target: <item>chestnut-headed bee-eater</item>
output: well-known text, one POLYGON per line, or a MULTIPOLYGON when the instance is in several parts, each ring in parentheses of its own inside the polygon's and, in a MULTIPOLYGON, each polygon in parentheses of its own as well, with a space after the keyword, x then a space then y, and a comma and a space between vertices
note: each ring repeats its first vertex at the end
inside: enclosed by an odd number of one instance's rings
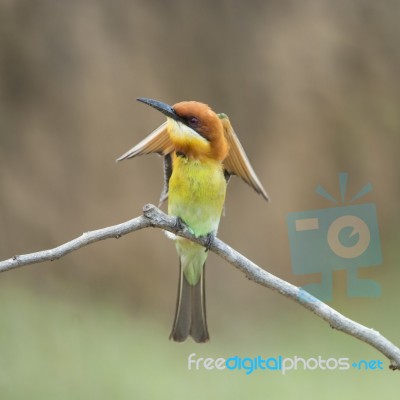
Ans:
MULTIPOLYGON (((217 231, 224 205, 227 183, 231 175, 238 175, 267 201, 268 196, 256 175, 226 115, 214 113, 208 105, 194 101, 184 101, 171 106, 155 100, 144 98, 137 99, 167 116, 167 121, 134 147, 120 157, 118 161, 149 153, 157 153, 164 156, 164 188, 160 201, 168 200, 168 214, 177 217, 177 221, 183 221, 196 237, 207 236, 211 241, 217 231)), ((204 269, 207 255, 205 248, 186 239, 174 235, 170 235, 174 240, 179 257, 180 271, 177 302, 174 322, 170 338, 175 341, 182 342, 190 335, 196 342, 207 342, 209 338, 206 318, 204 269)))

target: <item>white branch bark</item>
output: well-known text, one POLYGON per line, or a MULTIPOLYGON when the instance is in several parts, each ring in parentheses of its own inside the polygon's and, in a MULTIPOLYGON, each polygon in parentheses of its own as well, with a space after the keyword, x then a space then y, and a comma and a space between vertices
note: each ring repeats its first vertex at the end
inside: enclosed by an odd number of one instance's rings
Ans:
MULTIPOLYGON (((400 370, 400 349, 379 333, 346 317, 327 305, 295 286, 265 271, 216 237, 211 245, 210 249, 241 271, 251 280, 261 285, 274 290, 296 302, 326 321, 331 327, 348 334, 372 346, 384 355, 390 360, 389 368, 393 370, 400 370)), ((118 238, 131 232, 145 228, 152 227, 160 228, 171 232, 203 245, 207 245, 206 238, 195 238, 188 229, 177 224, 175 218, 167 215, 154 206, 149 204, 143 208, 143 215, 123 223, 94 231, 86 232, 79 237, 55 248, 34 253, 15 256, 7 260, 0 262, 0 272, 6 271, 23 266, 46 261, 52 261, 60 258, 69 253, 95 242, 111 238, 118 238)))

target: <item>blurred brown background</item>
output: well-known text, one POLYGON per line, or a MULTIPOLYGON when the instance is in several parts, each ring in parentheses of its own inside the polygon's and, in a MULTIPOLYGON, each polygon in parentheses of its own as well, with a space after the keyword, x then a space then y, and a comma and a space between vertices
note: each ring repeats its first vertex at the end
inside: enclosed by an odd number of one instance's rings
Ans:
MULTIPOLYGON (((217 112, 227 113, 272 201, 269 205, 238 179, 231 179, 225 213, 218 236, 269 271, 298 285, 318 280, 318 276, 302 277, 292 275, 285 218, 288 212, 327 207, 331 204, 313 192, 319 183, 337 197, 339 192, 337 173, 349 172, 349 195, 354 195, 364 184, 371 182, 375 190, 362 200, 377 204, 385 264, 364 274, 381 282, 384 299, 391 303, 399 274, 394 263, 399 235, 400 78, 400 4, 394 0, 302 1, 255 0, 247 2, 236 0, 206 1, 105 0, 99 1, 2 0, 0 12, 0 258, 56 246, 86 231, 115 224, 140 215, 143 204, 158 202, 162 184, 162 159, 154 155, 116 164, 114 160, 164 121, 162 116, 134 100, 137 96, 149 97, 173 104, 186 99, 206 102, 217 112)), ((49 301, 88 298, 116 302, 134 318, 139 315, 163 321, 161 336, 167 337, 175 301, 178 266, 174 245, 159 231, 148 229, 117 240, 98 243, 55 262, 28 267, 1 275, 0 288, 23 285, 48 296, 49 301)), ((246 320, 257 321, 261 314, 273 325, 282 315, 296 315, 299 307, 249 282, 230 266, 212 254, 208 263, 208 299, 211 333, 214 325, 222 337, 246 320)), ((338 289, 334 306, 353 307, 345 295, 345 274, 334 275, 338 289)))

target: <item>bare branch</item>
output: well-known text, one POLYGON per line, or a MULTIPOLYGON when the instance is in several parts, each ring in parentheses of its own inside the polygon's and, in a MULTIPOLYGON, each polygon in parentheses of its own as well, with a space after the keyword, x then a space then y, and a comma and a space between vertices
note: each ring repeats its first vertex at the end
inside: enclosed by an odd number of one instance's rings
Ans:
MULTIPOLYGON (((274 290, 298 303, 314 313, 329 323, 331 327, 348 334, 371 345, 388 358, 391 362, 389 369, 400 370, 400 349, 378 332, 362 325, 344 316, 324 303, 295 286, 265 271, 216 237, 211 244, 210 249, 241 271, 251 280, 261 285, 274 290)), ((203 245, 207 245, 207 238, 195 238, 186 227, 176 223, 176 218, 167 215, 153 205, 147 204, 143 209, 143 215, 121 224, 85 233, 71 241, 52 249, 24 255, 15 256, 0 263, 0 272, 40 262, 56 260, 69 253, 95 242, 111 238, 118 238, 131 232, 150 227, 154 227, 163 229, 203 245)))

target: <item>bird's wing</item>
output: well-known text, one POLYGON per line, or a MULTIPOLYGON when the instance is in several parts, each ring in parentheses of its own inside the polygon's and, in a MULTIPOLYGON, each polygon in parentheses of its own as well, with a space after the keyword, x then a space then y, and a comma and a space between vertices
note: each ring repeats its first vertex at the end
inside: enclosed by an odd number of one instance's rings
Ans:
POLYGON ((118 158, 116 161, 120 161, 140 155, 153 153, 157 153, 164 156, 164 186, 161 194, 159 206, 168 198, 169 182, 172 172, 172 165, 171 154, 174 149, 174 147, 169 137, 166 127, 167 122, 165 122, 135 146, 118 158))
POLYGON ((170 153, 174 150, 173 145, 169 137, 166 126, 167 122, 165 122, 151 133, 144 139, 135 146, 118 158, 116 161, 120 161, 134 157, 138 155, 141 155, 153 153, 157 153, 161 155, 165 155, 170 153))
POLYGON ((218 114, 219 118, 220 118, 224 128, 224 134, 229 146, 229 151, 228 155, 224 161, 224 167, 226 171, 226 176, 235 175, 239 176, 267 201, 270 199, 258 178, 252 167, 240 142, 231 125, 228 117, 224 114, 218 114))
POLYGON ((171 153, 164 155, 164 163, 163 161, 164 169, 164 183, 162 192, 160 198, 159 202, 159 206, 160 206, 168 199, 169 189, 169 181, 172 174, 172 157, 171 153))

